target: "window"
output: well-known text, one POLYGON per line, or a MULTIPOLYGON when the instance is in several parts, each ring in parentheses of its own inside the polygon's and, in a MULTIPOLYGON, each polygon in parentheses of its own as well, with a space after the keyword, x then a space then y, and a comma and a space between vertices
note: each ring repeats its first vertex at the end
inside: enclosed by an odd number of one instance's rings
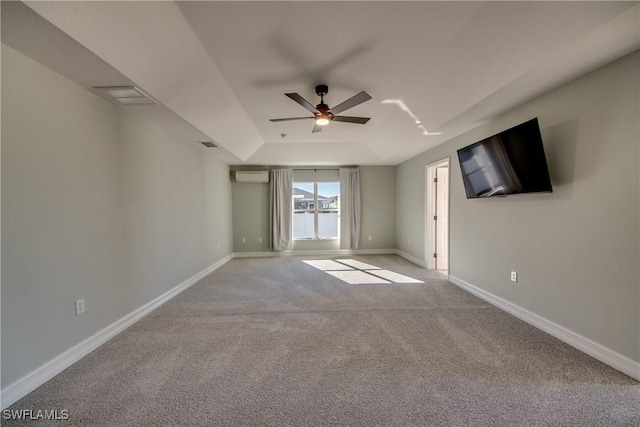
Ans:
POLYGON ((293 182, 293 238, 297 240, 339 239, 340 221, 340 182, 293 182))

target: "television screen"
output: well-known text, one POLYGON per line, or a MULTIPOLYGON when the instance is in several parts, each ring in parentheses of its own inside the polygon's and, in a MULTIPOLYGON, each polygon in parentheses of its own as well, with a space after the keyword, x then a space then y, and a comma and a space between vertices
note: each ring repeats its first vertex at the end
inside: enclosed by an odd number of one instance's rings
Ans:
POLYGON ((458 155, 467 198, 476 198, 496 196, 505 196, 511 194, 542 192, 552 192, 552 188, 537 118, 536 118, 459 150, 458 155))

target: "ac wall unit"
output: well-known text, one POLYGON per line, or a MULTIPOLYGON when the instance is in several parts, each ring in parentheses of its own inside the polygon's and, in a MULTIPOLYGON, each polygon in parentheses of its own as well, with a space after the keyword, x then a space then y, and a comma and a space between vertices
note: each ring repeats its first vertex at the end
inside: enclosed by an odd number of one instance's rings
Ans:
POLYGON ((269 176, 268 171, 236 171, 235 174, 236 182, 241 183, 269 183, 269 176))

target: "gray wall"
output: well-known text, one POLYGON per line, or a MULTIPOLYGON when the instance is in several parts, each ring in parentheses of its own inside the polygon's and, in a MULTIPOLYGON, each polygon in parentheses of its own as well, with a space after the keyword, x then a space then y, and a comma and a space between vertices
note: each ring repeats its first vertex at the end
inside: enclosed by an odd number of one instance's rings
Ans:
POLYGON ((396 166, 360 166, 362 215, 360 249, 384 249, 395 248, 396 233, 395 229, 396 215, 396 166), (368 240, 368 235, 372 235, 372 241, 368 240))
POLYGON ((232 182, 233 240, 233 248, 234 252, 252 252, 269 251, 269 185, 264 183, 240 183, 232 182), (259 243, 259 238, 262 238, 262 243, 259 243), (244 237, 245 243, 241 242, 244 237))
POLYGON ((179 141, 158 129, 130 116, 126 109, 115 106, 10 48, 2 45, 2 384, 3 388, 49 360, 231 253, 231 194, 227 167, 194 143, 179 141), (76 318, 74 304, 79 297, 86 299, 86 312, 76 318))
MULTIPOLYGON (((362 207, 361 249, 391 249, 395 247, 395 193, 396 189, 395 180, 395 166, 360 166, 362 207), (372 241, 368 240, 368 235, 372 235, 372 241)), ((234 252, 252 252, 269 251, 269 184, 249 183, 234 183, 232 184, 233 216, 233 232, 234 252), (263 243, 258 242, 259 237, 263 237, 263 243), (245 242, 241 242, 244 236, 245 242)), ((339 240, 334 240, 324 241, 294 241, 293 251, 316 250, 332 250, 339 249, 339 240)))
POLYGON ((639 56, 637 52, 557 89, 469 132, 399 165, 397 172, 397 248, 424 260, 424 166, 445 157, 451 157, 450 224, 450 274, 582 335, 635 361, 640 360, 639 325, 640 194, 639 157, 639 56), (536 116, 539 118, 554 190, 553 194, 532 194, 482 200, 466 200, 455 150, 536 116), (510 270, 519 272, 517 285, 509 281, 510 270))

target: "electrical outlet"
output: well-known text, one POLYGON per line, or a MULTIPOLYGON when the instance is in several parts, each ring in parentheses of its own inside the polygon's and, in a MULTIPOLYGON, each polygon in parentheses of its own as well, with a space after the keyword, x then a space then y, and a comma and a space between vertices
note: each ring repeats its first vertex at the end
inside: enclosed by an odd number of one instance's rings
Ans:
POLYGON ((517 272, 513 271, 511 273, 511 277, 510 277, 512 282, 517 282, 517 272))
POLYGON ((221 247, 220 243, 217 243, 217 250, 220 250, 221 248, 221 247))
POLYGON ((246 238, 244 237, 242 237, 241 241, 243 242, 241 243, 246 243, 246 238))
POLYGON ((80 299, 75 302, 76 317, 77 316, 85 312, 85 301, 84 299, 80 299))
POLYGON ((409 237, 408 242, 408 244, 411 245, 411 240, 409 237))
POLYGON ((373 237, 372 235, 369 235, 368 238, 369 241, 372 241, 373 237))
POLYGON ((258 243, 263 243, 263 238, 261 237, 258 238, 258 243))

